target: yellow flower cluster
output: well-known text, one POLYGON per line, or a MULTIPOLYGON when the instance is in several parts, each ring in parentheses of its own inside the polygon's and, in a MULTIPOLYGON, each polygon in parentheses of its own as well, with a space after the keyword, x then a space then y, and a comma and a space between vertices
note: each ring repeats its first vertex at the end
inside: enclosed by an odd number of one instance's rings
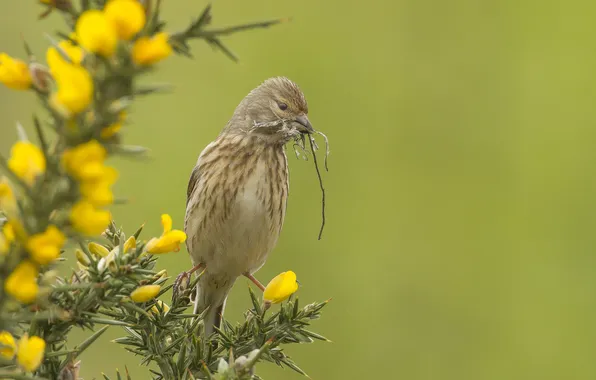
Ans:
POLYGON ((163 234, 158 238, 154 238, 149 241, 146 246, 147 253, 156 254, 172 252, 176 252, 180 250, 180 244, 186 240, 186 235, 183 231, 177 230, 172 230, 172 218, 167 214, 163 214, 161 217, 161 221, 163 228, 163 234))
MULTIPOLYGON (((90 242, 88 245, 89 252, 96 256, 99 260, 97 268, 100 272, 105 270, 106 268, 115 273, 118 271, 118 267, 117 262, 118 258, 121 254, 119 245, 115 247, 110 251, 104 246, 94 242, 90 242)), ((125 241, 122 254, 131 253, 136 247, 136 238, 132 236, 125 241)), ((76 252, 78 262, 86 268, 90 263, 86 255, 82 251, 78 250, 76 252)))
POLYGON ((63 152, 62 162, 67 172, 78 181, 81 194, 84 198, 72 207, 70 217, 73 227, 81 233, 89 235, 97 235, 104 231, 110 222, 111 216, 108 211, 100 209, 114 202, 111 187, 116 181, 118 174, 114 168, 105 166, 104 162, 107 156, 106 149, 98 142, 93 140, 63 152))
MULTIPOLYGON (((82 47, 88 51, 109 58, 115 53, 119 41, 129 41, 134 39, 144 27, 146 22, 145 10, 138 0, 109 0, 102 11, 98 10, 91 10, 84 12, 78 20, 75 29, 78 40, 82 47)), ((166 33, 159 33, 152 37, 143 36, 133 42, 132 53, 132 61, 139 65, 149 65, 165 58, 171 54, 172 50, 166 33)))
POLYGON ((17 345, 13 336, 7 331, 0 331, 0 343, 2 347, 0 350, 0 357, 6 360, 12 360, 16 354, 18 363, 26 372, 33 372, 40 366, 43 361, 46 343, 42 338, 35 336, 30 337, 27 335, 22 336, 17 345))
MULTIPOLYGON (((160 32, 152 36, 139 36, 146 24, 146 12, 141 2, 137 0, 109 0, 103 10, 90 10, 83 12, 77 21, 74 32, 65 40, 58 43, 58 48, 50 47, 46 54, 46 60, 57 89, 50 95, 50 105, 65 117, 69 118, 86 110, 93 103, 94 87, 93 79, 83 64, 86 51, 110 59, 116 52, 119 42, 122 41, 130 51, 130 58, 137 65, 151 65, 171 55, 172 51, 168 34, 160 32)), ((11 57, 5 53, 0 53, 0 82, 12 89, 28 89, 32 86, 33 78, 29 65, 25 62, 11 57)), ((107 139, 114 135, 121 128, 121 121, 103 130, 102 138, 107 139)))
POLYGON ((77 39, 75 34, 71 34, 68 40, 64 40, 58 43, 58 47, 62 53, 59 52, 56 47, 50 47, 47 51, 46 56, 46 60, 57 87, 57 91, 53 93, 50 99, 50 104, 67 117, 80 113, 86 109, 92 102, 94 89, 93 80, 90 74, 82 65, 84 54, 83 50, 72 42, 77 39), (68 56, 66 60, 62 54, 68 56))
MULTIPOLYGON (((61 41, 58 46, 69 59, 65 60, 55 47, 48 48, 46 60, 57 85, 57 91, 50 97, 50 103, 60 112, 67 117, 80 113, 87 109, 93 100, 94 85, 90 74, 82 65, 86 51, 107 58, 112 57, 116 51, 119 41, 129 41, 134 39, 144 27, 146 22, 145 10, 139 0, 109 0, 103 10, 87 10, 79 17, 75 26, 75 31, 68 40, 61 41), (76 41, 79 46, 74 45, 71 41, 76 41)), ((138 65, 150 65, 169 56, 172 51, 166 33, 159 33, 152 37, 141 37, 132 43, 131 59, 138 65)), ((31 84, 31 78, 24 75, 29 73, 26 63, 4 56, 5 65, 0 65, 0 81, 13 88, 28 88, 31 84), (3 75, 2 66, 6 66, 3 75)), ((117 124, 105 132, 103 138, 108 138, 120 129, 117 124)))
POLYGON ((263 300, 264 298, 265 303, 274 304, 279 303, 285 300, 298 290, 298 284, 296 278, 296 274, 292 271, 287 271, 278 275, 269 282, 264 291, 263 300))
MULTIPOLYGON (((5 292, 22 303, 31 303, 36 299, 39 289, 37 282, 38 276, 38 265, 45 265, 57 259, 65 242, 66 238, 62 232, 54 225, 49 225, 44 231, 28 236, 20 220, 15 195, 10 185, 4 177, 0 181, 0 208, 10 220, 0 228, 0 254, 7 254, 15 241, 20 242, 29 253, 29 259, 20 262, 8 276, 4 284, 5 292)), ((35 145, 28 141, 19 141, 13 145, 8 163, 9 168, 25 185, 32 186, 40 175, 46 172, 46 159, 42 151, 35 145)))

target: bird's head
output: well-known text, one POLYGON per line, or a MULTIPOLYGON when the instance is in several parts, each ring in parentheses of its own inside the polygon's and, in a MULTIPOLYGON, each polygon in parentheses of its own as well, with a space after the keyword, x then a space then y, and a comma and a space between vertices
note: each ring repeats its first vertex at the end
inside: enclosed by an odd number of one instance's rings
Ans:
POLYGON ((248 94, 236 108, 234 115, 228 124, 227 130, 241 130, 247 133, 260 136, 268 140, 286 142, 302 133, 312 133, 314 130, 308 118, 308 106, 304 95, 298 86, 288 78, 282 77, 274 77, 267 80, 248 94))

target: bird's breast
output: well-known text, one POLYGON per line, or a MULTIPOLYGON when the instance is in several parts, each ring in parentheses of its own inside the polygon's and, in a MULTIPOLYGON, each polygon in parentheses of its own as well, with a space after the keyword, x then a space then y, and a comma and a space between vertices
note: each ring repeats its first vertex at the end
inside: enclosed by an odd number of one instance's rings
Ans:
POLYGON ((187 229, 189 239, 193 239, 191 253, 195 262, 205 262, 209 272, 224 272, 237 275, 247 272, 254 272, 263 265, 267 256, 276 244, 285 216, 288 191, 288 176, 287 161, 283 148, 276 146, 254 146, 246 145, 241 149, 231 150, 227 162, 221 160, 217 166, 207 164, 213 160, 207 156, 203 158, 206 165, 201 173, 201 180, 196 208, 189 217, 187 229))

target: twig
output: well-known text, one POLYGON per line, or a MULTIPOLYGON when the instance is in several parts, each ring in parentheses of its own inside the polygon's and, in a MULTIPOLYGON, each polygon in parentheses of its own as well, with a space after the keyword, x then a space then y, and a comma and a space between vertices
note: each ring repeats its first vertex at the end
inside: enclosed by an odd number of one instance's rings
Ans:
POLYGON ((309 141, 310 145, 313 155, 313 159, 322 193, 322 221, 321 226, 318 237, 318 240, 321 240, 323 231, 325 224, 325 200, 326 202, 325 192, 320 171, 318 165, 315 146, 314 137, 311 135, 309 135, 309 141))

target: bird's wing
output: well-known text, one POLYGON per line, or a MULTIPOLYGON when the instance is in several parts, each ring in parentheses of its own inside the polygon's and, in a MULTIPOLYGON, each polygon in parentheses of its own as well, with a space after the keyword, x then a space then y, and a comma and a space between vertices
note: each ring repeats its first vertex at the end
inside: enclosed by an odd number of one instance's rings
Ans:
MULTIPOLYGON (((192 232, 189 231, 190 225, 190 219, 193 214, 193 209, 198 205, 199 199, 193 199, 193 193, 194 197, 198 197, 200 193, 199 187, 201 174, 197 164, 192 170, 188 184, 187 191, 186 210, 184 222, 184 229, 188 236, 192 232)), ((191 253, 191 239, 187 237, 186 245, 187 243, 187 248, 191 253)))
POLYGON ((195 189, 199 182, 201 174, 200 175, 199 165, 196 165, 193 169, 191 173, 187 189, 187 193, 186 206, 188 206, 188 204, 193 194, 195 189))

